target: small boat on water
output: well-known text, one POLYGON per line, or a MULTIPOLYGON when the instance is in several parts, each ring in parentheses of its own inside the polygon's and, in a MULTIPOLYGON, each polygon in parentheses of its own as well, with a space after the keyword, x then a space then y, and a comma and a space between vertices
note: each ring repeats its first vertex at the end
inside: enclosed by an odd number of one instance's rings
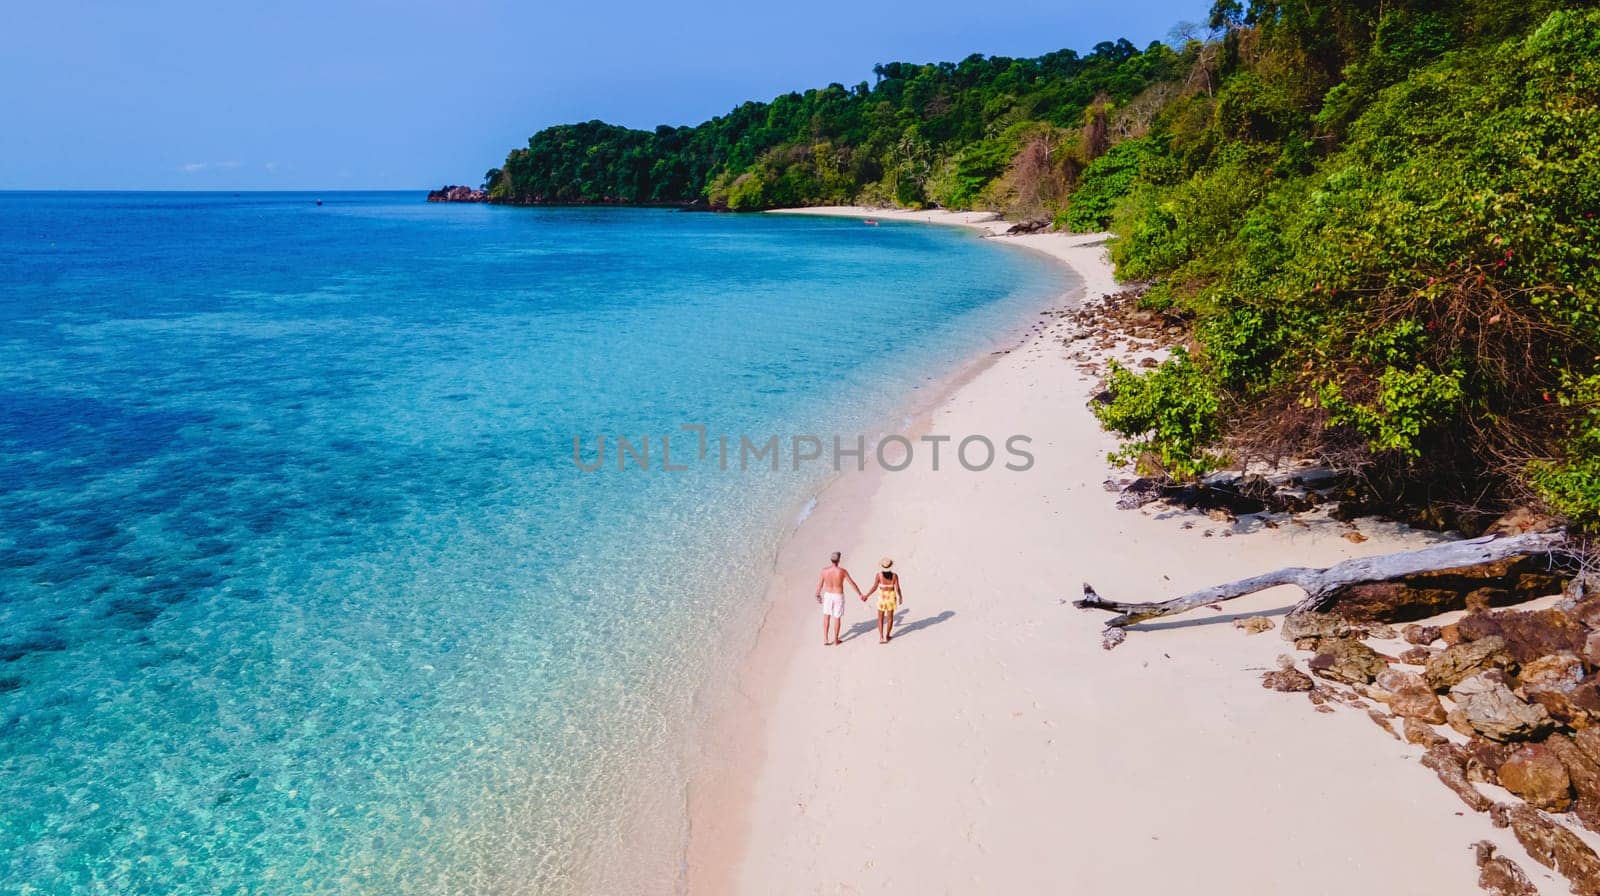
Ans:
POLYGON ((877 220, 868 218, 863 220, 863 224, 870 226, 878 226, 879 222, 877 220))

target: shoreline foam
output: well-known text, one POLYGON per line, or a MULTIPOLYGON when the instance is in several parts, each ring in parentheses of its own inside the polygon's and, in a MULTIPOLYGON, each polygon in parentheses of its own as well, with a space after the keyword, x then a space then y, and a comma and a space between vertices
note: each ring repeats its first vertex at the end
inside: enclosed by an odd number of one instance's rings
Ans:
MULTIPOLYGON (((778 551, 760 632, 738 675, 733 697, 708 729, 689 794, 690 832, 684 887, 689 893, 1170 892, 1469 892, 1477 876, 1468 844, 1485 838, 1520 856, 1506 833, 1465 815, 1428 771, 1401 758, 1418 750, 1381 736, 1358 710, 1318 716, 1300 699, 1261 689, 1256 673, 1287 648, 1275 633, 1248 637, 1226 624, 1239 614, 1278 612, 1298 596, 1285 588, 1244 599, 1221 614, 1145 625, 1109 655, 1098 647, 1101 618, 1062 605, 1086 579, 1109 595, 1159 597, 1289 563, 1319 564, 1416 545, 1427 535, 1364 520, 1365 543, 1353 545, 1333 522, 1265 530, 1246 521, 1220 526, 1190 514, 1118 511, 1098 483, 1113 471, 1103 458, 1113 443, 1084 407, 1091 382, 1055 341, 1052 324, 955 387, 928 415, 926 425, 954 434, 1030 426, 1041 450, 1037 469, 1010 478, 923 470, 840 477, 778 551), (827 550, 838 547, 859 579, 869 577, 877 554, 893 553, 907 581, 907 609, 893 645, 876 646, 868 613, 850 601, 843 647, 822 648, 808 592, 827 550)), ((1005 241, 1050 253, 1077 271, 1089 296, 1116 289, 1096 238, 1043 233, 1005 241)), ((1000 229, 990 215, 843 209, 800 211, 1000 229)), ((1563 890, 1530 866, 1544 892, 1563 890)))

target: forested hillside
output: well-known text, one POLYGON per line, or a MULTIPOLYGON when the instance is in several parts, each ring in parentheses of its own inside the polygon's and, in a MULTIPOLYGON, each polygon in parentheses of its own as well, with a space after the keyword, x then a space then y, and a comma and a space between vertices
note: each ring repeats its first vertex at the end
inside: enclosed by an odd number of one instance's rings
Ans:
POLYGON ((974 56, 958 64, 877 66, 873 85, 838 86, 751 103, 696 127, 635 131, 594 122, 543 130, 486 177, 496 202, 701 203, 736 210, 846 202, 993 208, 1079 230, 1111 229, 1119 275, 1146 285, 1145 308, 1184 322, 1192 335, 1173 360, 1150 372, 1114 371, 1102 421, 1128 438, 1127 458, 1179 479, 1250 459, 1311 455, 1365 473, 1373 493, 1469 531, 1514 502, 1536 503, 1586 527, 1600 524, 1600 113, 1600 17, 1591 4, 1494 0, 1298 0, 1292 3, 1219 0, 1205 23, 1175 28, 1173 42, 1138 50, 1125 41, 1022 60, 974 56))
MULTIPOLYGON (((741 105, 728 114, 693 127, 658 127, 653 133, 594 122, 552 127, 533 135, 526 149, 512 150, 503 167, 485 175, 495 202, 701 204, 738 210, 848 202, 959 205, 1011 203, 1004 188, 994 189, 1027 150, 1036 151, 1044 168, 1072 166, 1076 160, 1051 156, 1088 122, 1103 146, 1111 139, 1109 116, 1153 85, 1168 83, 1193 63, 1160 42, 1141 52, 1124 40, 1099 44, 1085 57, 1068 49, 1029 60, 973 55, 962 62, 922 65, 891 63, 874 67, 874 84, 838 85, 741 105)), ((1060 190, 1029 198, 1036 208, 1063 198, 1060 190)))

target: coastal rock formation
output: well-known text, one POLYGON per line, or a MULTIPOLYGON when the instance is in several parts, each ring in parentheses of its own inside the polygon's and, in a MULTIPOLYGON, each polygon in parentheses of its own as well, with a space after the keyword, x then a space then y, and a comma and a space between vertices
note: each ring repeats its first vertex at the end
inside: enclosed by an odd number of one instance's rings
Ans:
POLYGON ((1268 631, 1275 627, 1275 623, 1269 618, 1265 616, 1254 616, 1246 618, 1234 620, 1233 626, 1243 630, 1248 634, 1256 634, 1268 631))
POLYGON ((1281 634, 1284 639, 1293 642, 1298 649, 1314 649, 1320 640, 1328 639, 1358 637, 1364 635, 1362 628, 1344 619, 1320 613, 1298 612, 1285 617, 1282 625, 1281 634))
POLYGON ((1421 675, 1407 671, 1386 669, 1378 674, 1368 690, 1369 697, 1386 704, 1394 714, 1403 718, 1414 718, 1430 724, 1443 724, 1446 720, 1446 713, 1433 689, 1421 675))
MULTIPOLYGON (((1469 614, 1456 623, 1463 641, 1474 642, 1493 637, 1500 637, 1515 660, 1524 663, 1562 651, 1577 653, 1585 648, 1588 633, 1577 619, 1559 609, 1553 608, 1543 610, 1482 612, 1469 614)), ((1556 593, 1557 588, 1542 593, 1556 593)))
POLYGON ((1488 811, 1494 804, 1492 800, 1477 789, 1466 777, 1467 753, 1461 746, 1445 741, 1428 748, 1421 761, 1424 766, 1433 769, 1443 784, 1457 794, 1474 811, 1488 811))
POLYGON ((1488 739, 1502 742, 1530 739, 1548 732, 1554 725, 1554 721, 1542 705, 1524 703, 1502 682, 1496 680, 1487 672, 1463 680, 1450 689, 1450 695, 1456 707, 1447 714, 1451 727, 1468 734, 1477 733, 1488 739))
POLYGON ((1554 811, 1566 811, 1572 804, 1571 781, 1565 766, 1551 749, 1542 744, 1527 744, 1515 750, 1497 770, 1498 783, 1536 808, 1554 811))
POLYGON ((1464 679, 1490 669, 1503 669, 1514 664, 1503 639, 1495 635, 1476 642, 1455 645, 1432 657, 1427 661, 1425 675, 1428 682, 1436 691, 1446 691, 1464 679))
POLYGON ((1263 687, 1283 692, 1308 692, 1313 689, 1314 683, 1311 677, 1295 668, 1293 657, 1281 654, 1278 659, 1279 668, 1263 674, 1263 687))
POLYGON ((1408 649, 1400 653, 1397 658, 1401 662, 1409 665, 1424 666, 1436 653, 1426 647, 1417 646, 1408 649))
POLYGON ((1021 235, 1039 233, 1048 231, 1052 225, 1049 219, 1032 219, 1013 224, 1005 231, 1006 235, 1021 235))
POLYGON ((1535 860, 1557 871, 1569 880, 1572 893, 1591 895, 1600 892, 1600 857, 1575 834, 1532 807, 1526 805, 1497 804, 1489 811, 1497 826, 1510 828, 1518 841, 1535 860))
POLYGON ((1318 648, 1318 653, 1309 661, 1308 666, 1314 675, 1342 683, 1360 685, 1366 684, 1387 669, 1387 659, 1361 641, 1348 638, 1336 638, 1322 641, 1318 648))
POLYGON ((1493 896, 1538 896, 1538 891, 1517 864, 1504 857, 1495 855, 1496 847, 1486 840, 1474 844, 1477 864, 1480 870, 1478 883, 1481 888, 1493 896))
POLYGON ((1440 639, 1442 630, 1437 626, 1425 626, 1412 624, 1406 626, 1402 631, 1402 637, 1409 643, 1419 646, 1427 646, 1440 639))
POLYGON ((472 188, 460 185, 447 185, 439 189, 430 191, 427 196, 427 202, 434 202, 485 203, 490 199, 486 190, 472 188))
POLYGON ((1499 784, 1499 770, 1510 758, 1515 749, 1512 745, 1494 742, 1474 736, 1464 746, 1467 761, 1465 771, 1468 780, 1478 783, 1499 784))
POLYGON ((1414 718, 1405 718, 1402 723, 1403 739, 1408 743, 1426 747, 1430 747, 1447 742, 1445 738, 1437 733, 1430 725, 1414 718))
POLYGON ((1472 609, 1507 606, 1561 591, 1567 577, 1552 569, 1547 557, 1530 555, 1503 559, 1484 564, 1427 571, 1383 581, 1355 583, 1330 595, 1327 611, 1355 621, 1377 620, 1401 622, 1431 617, 1451 610, 1472 609))

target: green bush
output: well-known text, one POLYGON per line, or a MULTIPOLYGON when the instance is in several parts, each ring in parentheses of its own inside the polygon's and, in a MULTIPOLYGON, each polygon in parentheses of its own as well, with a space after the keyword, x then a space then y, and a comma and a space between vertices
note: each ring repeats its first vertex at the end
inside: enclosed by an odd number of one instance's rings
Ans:
POLYGON ((1127 194, 1143 163, 1159 153, 1160 147, 1148 139, 1133 139, 1119 143, 1086 167, 1059 223, 1076 232, 1090 232, 1104 230, 1109 226, 1115 204, 1127 194))
POLYGON ((1107 385, 1110 401, 1095 406, 1096 416, 1107 429, 1125 436, 1129 441, 1110 457, 1113 463, 1138 462, 1144 473, 1163 472, 1176 478, 1195 478, 1214 468, 1221 459, 1212 451, 1220 434, 1220 409, 1216 382, 1181 348, 1160 366, 1142 375, 1113 362, 1107 385), (1154 457, 1161 470, 1151 469, 1147 458, 1154 457))

